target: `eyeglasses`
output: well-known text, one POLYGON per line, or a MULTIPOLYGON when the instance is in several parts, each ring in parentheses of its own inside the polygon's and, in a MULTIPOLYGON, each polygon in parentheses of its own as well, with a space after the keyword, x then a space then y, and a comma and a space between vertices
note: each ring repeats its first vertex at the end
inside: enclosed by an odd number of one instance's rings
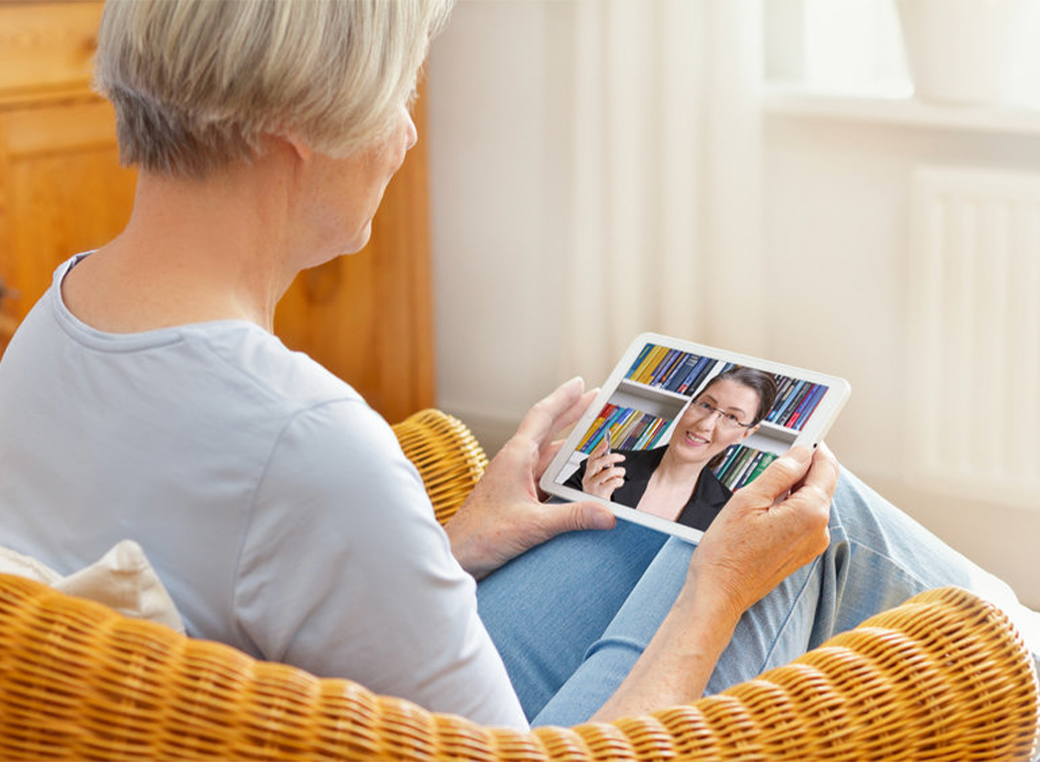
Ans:
POLYGON ((699 419, 715 414, 719 416, 718 422, 721 427, 730 429, 739 428, 748 428, 753 424, 749 423, 742 423, 735 415, 726 412, 704 401, 694 401, 690 406, 689 410, 699 419))

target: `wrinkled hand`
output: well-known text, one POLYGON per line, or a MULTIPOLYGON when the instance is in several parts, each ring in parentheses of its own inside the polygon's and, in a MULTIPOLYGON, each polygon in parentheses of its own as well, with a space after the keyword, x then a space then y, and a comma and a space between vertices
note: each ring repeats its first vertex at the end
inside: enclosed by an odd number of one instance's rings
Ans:
POLYGON ((537 482, 563 443, 552 440, 564 429, 577 421, 595 396, 595 392, 585 393, 583 380, 576 378, 562 385, 528 412, 514 435, 490 463, 484 475, 471 494, 445 527, 450 539, 453 553, 464 568, 478 579, 529 549, 563 532, 585 529, 607 529, 614 526, 614 516, 606 507, 596 502, 559 503, 543 503, 537 482))
POLYGON ((582 489, 585 493, 598 497, 609 500, 615 490, 622 486, 624 482, 625 469, 619 466, 625 459, 623 455, 613 452, 607 452, 607 441, 605 437, 589 455, 585 462, 585 470, 582 480, 582 489))
POLYGON ((816 451, 803 447, 795 448, 771 464, 755 481, 736 492, 709 527, 693 555, 688 579, 697 589, 695 595, 721 596, 717 601, 732 614, 734 624, 740 615, 789 575, 824 551, 829 543, 828 522, 830 505, 838 477, 838 463, 822 443, 816 451))

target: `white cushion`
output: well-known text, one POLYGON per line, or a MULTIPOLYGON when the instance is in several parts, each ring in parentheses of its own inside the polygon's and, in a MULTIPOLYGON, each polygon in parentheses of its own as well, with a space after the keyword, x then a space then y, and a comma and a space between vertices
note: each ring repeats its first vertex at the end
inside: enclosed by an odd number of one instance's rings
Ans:
POLYGON ((0 548, 0 573, 12 574, 30 578, 48 585, 61 592, 101 603, 125 615, 160 623, 184 633, 183 622, 171 598, 137 542, 130 540, 123 540, 115 545, 98 561, 65 577, 35 559, 5 548, 0 548))

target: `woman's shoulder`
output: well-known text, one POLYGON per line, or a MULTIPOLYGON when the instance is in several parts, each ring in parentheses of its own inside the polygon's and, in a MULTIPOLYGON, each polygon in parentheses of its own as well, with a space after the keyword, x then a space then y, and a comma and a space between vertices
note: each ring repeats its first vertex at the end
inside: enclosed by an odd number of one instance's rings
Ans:
POLYGON ((717 476, 711 469, 705 468, 698 482, 696 489, 702 499, 713 504, 723 504, 729 500, 733 493, 717 476))
POLYGON ((304 353, 291 350, 276 336, 256 325, 242 321, 229 321, 221 324, 208 324, 184 328, 184 332, 201 342, 230 377, 262 394, 285 404, 308 406, 330 400, 347 400, 363 403, 363 398, 353 387, 304 353))
POLYGON ((298 452, 303 469, 314 474, 318 463, 328 463, 328 476, 335 483, 336 460, 361 462, 397 454, 399 446, 390 426, 353 387, 304 353, 289 350, 280 339, 256 325, 239 321, 183 327, 183 366, 194 368, 204 379, 191 394, 198 415, 236 427, 247 426, 256 432, 257 446, 269 448, 270 457, 286 457, 287 450, 298 452))

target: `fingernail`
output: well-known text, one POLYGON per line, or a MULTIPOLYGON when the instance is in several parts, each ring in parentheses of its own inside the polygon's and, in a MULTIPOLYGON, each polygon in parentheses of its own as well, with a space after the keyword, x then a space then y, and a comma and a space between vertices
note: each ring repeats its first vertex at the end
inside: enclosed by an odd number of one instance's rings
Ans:
POLYGON ((602 530, 611 529, 615 523, 615 519, 612 513, 602 511, 598 511, 593 515, 592 526, 593 529, 602 530))

